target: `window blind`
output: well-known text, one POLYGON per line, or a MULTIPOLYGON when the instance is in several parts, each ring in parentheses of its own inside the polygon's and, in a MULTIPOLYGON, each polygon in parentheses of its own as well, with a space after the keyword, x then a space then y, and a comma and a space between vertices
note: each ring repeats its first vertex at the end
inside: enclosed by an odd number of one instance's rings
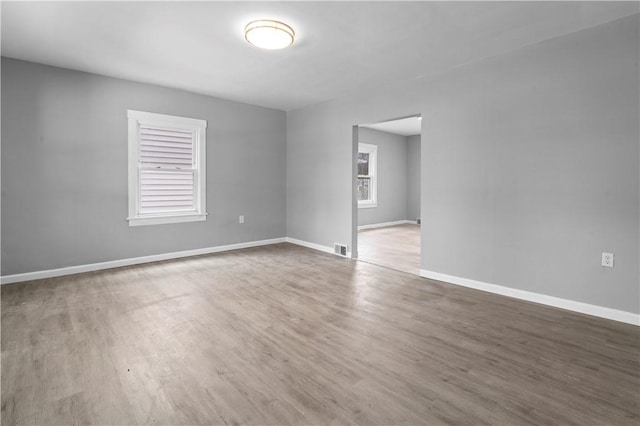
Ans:
POLYGON ((153 213, 191 211, 196 210, 194 152, 194 136, 192 131, 141 126, 139 138, 140 142, 139 170, 140 176, 140 213, 153 213))

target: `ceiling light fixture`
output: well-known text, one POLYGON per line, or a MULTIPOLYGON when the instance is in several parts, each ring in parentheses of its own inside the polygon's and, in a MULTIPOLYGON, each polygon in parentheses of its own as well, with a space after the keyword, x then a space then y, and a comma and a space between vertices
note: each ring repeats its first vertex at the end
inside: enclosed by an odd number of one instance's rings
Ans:
POLYGON ((272 20, 255 20, 246 25, 245 30, 245 38, 247 42, 257 47, 265 49, 280 49, 288 47, 292 45, 294 41, 295 33, 293 29, 283 22, 272 20))

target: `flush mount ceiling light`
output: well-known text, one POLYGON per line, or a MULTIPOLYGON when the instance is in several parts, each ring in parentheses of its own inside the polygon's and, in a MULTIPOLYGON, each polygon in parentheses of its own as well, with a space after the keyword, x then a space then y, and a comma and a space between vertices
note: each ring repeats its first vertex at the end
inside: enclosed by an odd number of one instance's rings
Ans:
POLYGON ((294 41, 295 33, 291 27, 279 21, 271 20, 255 20, 246 25, 245 30, 245 39, 251 44, 257 47, 265 49, 280 49, 288 47, 292 45, 294 41))

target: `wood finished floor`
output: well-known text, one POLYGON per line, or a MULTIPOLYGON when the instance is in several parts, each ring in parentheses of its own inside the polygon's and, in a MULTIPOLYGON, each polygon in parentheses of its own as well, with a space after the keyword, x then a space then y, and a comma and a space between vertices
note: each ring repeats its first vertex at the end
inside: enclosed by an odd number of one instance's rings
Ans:
POLYGON ((419 275, 420 265, 420 226, 412 224, 404 224, 379 228, 373 228, 358 231, 358 258, 363 261, 391 268, 400 271, 407 272, 412 274, 419 275))
POLYGON ((348 424, 637 425, 639 420, 639 331, 636 327, 463 288, 287 244, 258 248, 2 286, 1 408, 2 424, 348 424))

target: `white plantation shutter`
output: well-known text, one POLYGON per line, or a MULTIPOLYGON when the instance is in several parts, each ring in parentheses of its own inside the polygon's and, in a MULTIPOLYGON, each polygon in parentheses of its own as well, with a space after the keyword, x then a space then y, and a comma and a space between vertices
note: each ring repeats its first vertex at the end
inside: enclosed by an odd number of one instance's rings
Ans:
POLYGON ((130 163, 130 225, 164 223, 183 221, 204 220, 204 191, 205 179, 204 146, 206 121, 133 111, 129 111, 130 163), (135 181, 131 181, 133 173, 135 181))
POLYGON ((182 130, 156 129, 156 128, 140 126, 140 163, 147 166, 168 167, 193 167, 193 132, 182 130))
POLYGON ((196 207, 194 203, 196 199, 194 180, 195 169, 194 160, 194 137, 193 132, 181 130, 161 129, 150 127, 140 126, 140 213, 151 213, 185 211, 195 211, 196 207))
POLYGON ((185 172, 164 172, 141 170, 140 187, 140 213, 155 213, 167 211, 194 211, 195 207, 194 203, 195 199, 194 192, 193 171, 185 172))

